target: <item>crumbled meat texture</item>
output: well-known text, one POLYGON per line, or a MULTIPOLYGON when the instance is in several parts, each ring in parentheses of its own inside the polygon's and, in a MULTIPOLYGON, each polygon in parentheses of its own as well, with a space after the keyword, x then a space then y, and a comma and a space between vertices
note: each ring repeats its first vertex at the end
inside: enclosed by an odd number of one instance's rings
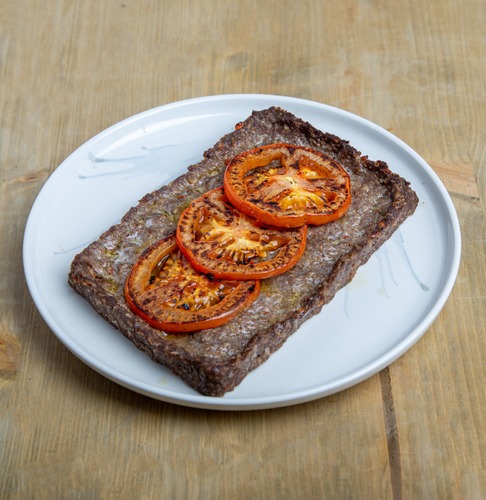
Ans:
POLYGON ((323 133, 279 107, 256 111, 236 130, 223 137, 214 147, 205 152, 201 162, 190 167, 186 173, 169 184, 146 196, 124 216, 120 223, 111 228, 73 260, 68 283, 93 306, 98 312, 155 361, 162 363, 203 395, 220 396, 232 389, 251 371, 271 355, 307 319, 318 312, 354 275, 358 267, 367 261, 372 254, 416 208, 418 200, 406 181, 390 171, 385 163, 369 161, 346 142, 330 134, 323 133), (129 310, 123 297, 123 286, 127 275, 140 253, 153 242, 174 232, 180 214, 192 199, 215 187, 222 185, 225 162, 240 152, 275 142, 293 143, 318 149, 339 161, 351 177, 352 203, 346 214, 338 221, 322 226, 309 228, 307 248, 302 258, 294 268, 280 276, 263 281, 260 296, 252 306, 226 325, 199 333, 170 335, 152 328, 129 310))

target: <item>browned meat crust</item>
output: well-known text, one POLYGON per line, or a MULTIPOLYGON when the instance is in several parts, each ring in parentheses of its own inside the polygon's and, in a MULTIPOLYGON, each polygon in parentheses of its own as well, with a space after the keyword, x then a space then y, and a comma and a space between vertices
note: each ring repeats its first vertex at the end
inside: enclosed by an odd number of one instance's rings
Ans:
POLYGON ((116 224, 74 258, 68 280, 70 286, 91 303, 94 309, 154 360, 166 366, 200 393, 211 396, 220 396, 240 383, 246 375, 269 357, 302 323, 315 314, 344 286, 351 280, 356 271, 417 207, 418 199, 406 180, 391 172, 384 162, 368 160, 346 142, 333 135, 320 131, 279 107, 255 112, 234 131, 226 135, 212 148, 205 152, 203 160, 171 183, 146 196, 116 224), (341 163, 350 175, 353 199, 350 209, 340 220, 323 226, 309 228, 307 249, 302 259, 294 268, 280 276, 263 281, 260 296, 250 308, 230 323, 203 333, 170 335, 152 328, 129 310, 123 298, 123 284, 132 265, 140 253, 153 242, 175 231, 179 215, 192 199, 221 184, 226 161, 239 153, 261 145, 277 142, 292 143, 317 149, 331 156, 341 163))

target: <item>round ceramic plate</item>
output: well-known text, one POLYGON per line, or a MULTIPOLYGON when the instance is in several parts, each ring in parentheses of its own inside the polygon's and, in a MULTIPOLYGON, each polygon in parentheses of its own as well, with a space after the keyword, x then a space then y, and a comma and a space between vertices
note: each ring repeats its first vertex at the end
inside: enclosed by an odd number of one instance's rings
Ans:
POLYGON ((63 344, 88 365, 110 379, 137 392, 165 401, 195 407, 228 410, 248 410, 292 405, 330 395, 366 379, 394 361, 414 344, 433 322, 446 301, 457 275, 460 257, 460 231, 456 213, 446 190, 434 172, 420 156, 395 136, 369 121, 339 109, 301 99, 268 95, 224 95, 182 101, 150 110, 127 119, 102 132, 80 147, 61 164, 44 185, 31 210, 24 237, 24 268, 31 295, 45 321, 63 344), (143 196, 185 172, 189 165, 201 160, 203 152, 252 112, 276 105, 286 109, 322 130, 338 135, 371 159, 387 161, 391 169, 410 181, 420 200, 417 210, 359 271, 352 282, 338 293, 322 312, 307 322, 264 364, 249 374, 235 390, 218 399, 202 396, 136 348, 92 309, 88 303, 69 288, 66 282, 70 264, 75 255, 114 223, 143 196))

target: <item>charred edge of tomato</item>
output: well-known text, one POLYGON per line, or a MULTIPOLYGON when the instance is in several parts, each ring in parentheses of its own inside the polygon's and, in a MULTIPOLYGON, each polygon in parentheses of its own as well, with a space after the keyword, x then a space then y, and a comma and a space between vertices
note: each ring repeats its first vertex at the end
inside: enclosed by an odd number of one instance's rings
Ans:
POLYGON ((132 312, 155 329, 167 332, 173 334, 179 334, 192 333, 203 330, 215 328, 226 324, 244 311, 258 298, 260 290, 260 281, 251 279, 252 283, 240 284, 235 293, 239 293, 233 305, 233 309, 225 310, 221 313, 205 318, 201 314, 199 319, 195 319, 191 321, 179 321, 181 322, 159 320, 139 306, 129 293, 126 282, 125 288, 126 292, 126 301, 132 312))

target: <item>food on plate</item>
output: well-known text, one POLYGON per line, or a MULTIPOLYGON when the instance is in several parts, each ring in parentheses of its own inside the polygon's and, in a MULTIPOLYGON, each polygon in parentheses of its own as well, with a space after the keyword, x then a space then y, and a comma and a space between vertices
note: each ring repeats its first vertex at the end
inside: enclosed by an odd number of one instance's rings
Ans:
MULTIPOLYGON (((406 180, 391 171, 386 163, 368 159, 342 139, 322 131, 283 109, 273 107, 259 111, 255 111, 234 130, 225 135, 182 175, 169 184, 147 195, 117 223, 73 259, 68 279, 70 286, 90 303, 96 311, 155 361, 162 364, 200 393, 209 396, 221 396, 235 388, 245 377, 285 343, 286 339, 308 319, 320 311, 353 277, 359 267, 388 239, 404 220, 414 212, 419 200, 406 180), (125 299, 125 281, 142 253, 153 244, 175 233, 182 212, 197 198, 223 185, 226 166, 237 155, 263 146, 278 143, 292 144, 319 151, 343 168, 349 177, 352 201, 343 216, 332 222, 308 227, 305 251, 295 265, 283 273, 261 281, 259 294, 255 301, 225 324, 194 333, 173 333, 155 328, 133 311, 125 299)), ((323 335, 333 334, 322 330, 323 335)))
POLYGON ((285 230, 264 225, 242 213, 229 203, 221 186, 208 192, 191 202, 190 206, 182 213, 177 226, 177 240, 181 250, 196 270, 216 278, 237 280, 244 279, 265 279, 287 271, 296 264, 304 252, 307 232, 307 226, 285 230))
POLYGON ((144 251, 135 263, 125 283, 125 298, 131 310, 155 328, 171 332, 191 332, 219 326, 229 321, 255 300, 259 292, 259 281, 225 281, 210 279, 196 272, 180 251, 174 236, 170 236, 153 244, 144 251))
POLYGON ((240 154, 229 161, 224 177, 224 186, 225 192, 231 203, 241 211, 267 224, 280 227, 298 227, 306 224, 321 225, 338 219, 346 212, 351 202, 351 189, 349 176, 342 166, 331 157, 313 149, 292 144, 269 144, 240 154))

